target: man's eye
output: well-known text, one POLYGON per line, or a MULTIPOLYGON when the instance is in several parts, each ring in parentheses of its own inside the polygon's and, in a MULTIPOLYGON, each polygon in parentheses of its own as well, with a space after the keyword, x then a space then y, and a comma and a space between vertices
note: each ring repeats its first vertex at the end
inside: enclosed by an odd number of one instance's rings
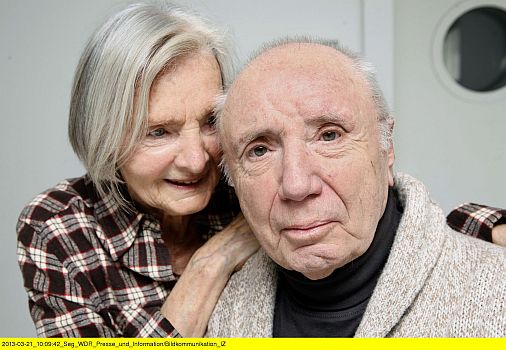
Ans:
POLYGON ((332 141, 336 140, 339 136, 338 132, 334 131, 324 131, 326 132, 322 133, 321 138, 324 141, 332 141))
POLYGON ((267 148, 264 146, 256 146, 251 150, 251 154, 256 157, 261 157, 267 153, 267 148))
POLYGON ((158 128, 153 130, 147 135, 155 137, 160 137, 165 135, 166 134, 166 130, 163 128, 158 128))

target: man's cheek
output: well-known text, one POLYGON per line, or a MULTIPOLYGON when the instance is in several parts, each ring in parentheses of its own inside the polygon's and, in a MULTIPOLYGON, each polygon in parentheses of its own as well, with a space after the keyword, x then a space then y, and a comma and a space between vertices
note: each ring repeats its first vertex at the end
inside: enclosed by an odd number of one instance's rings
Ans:
POLYGON ((263 232, 269 228, 270 206, 271 201, 266 195, 263 189, 259 188, 262 186, 254 185, 256 186, 246 186, 238 189, 238 192, 241 193, 240 199, 241 203, 241 207, 245 216, 250 223, 250 225, 254 230, 263 232))

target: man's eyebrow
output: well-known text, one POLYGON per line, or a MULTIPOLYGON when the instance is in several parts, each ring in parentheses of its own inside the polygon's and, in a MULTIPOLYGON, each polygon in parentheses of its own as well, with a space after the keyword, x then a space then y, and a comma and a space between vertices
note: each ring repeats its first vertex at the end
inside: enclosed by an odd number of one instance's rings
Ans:
MULTIPOLYGON (((307 117, 305 123, 313 127, 318 127, 325 124, 338 124, 346 130, 353 128, 354 123, 353 119, 346 116, 341 113, 326 113, 307 117)), ((275 133, 270 127, 264 127, 259 129, 253 129, 247 130, 239 137, 238 142, 239 145, 246 145, 255 140, 259 138, 271 136, 275 133)))
POLYGON ((246 145, 255 140, 266 136, 272 135, 273 133, 272 129, 264 127, 265 128, 258 129, 254 129, 247 131, 241 136, 240 136, 238 141, 240 146, 241 145, 246 145))
POLYGON ((354 123, 353 122, 352 118, 346 116, 341 113, 328 113, 322 114, 307 117, 305 123, 311 126, 320 126, 327 123, 332 124, 337 124, 341 125, 344 129, 348 129, 352 127, 354 123))

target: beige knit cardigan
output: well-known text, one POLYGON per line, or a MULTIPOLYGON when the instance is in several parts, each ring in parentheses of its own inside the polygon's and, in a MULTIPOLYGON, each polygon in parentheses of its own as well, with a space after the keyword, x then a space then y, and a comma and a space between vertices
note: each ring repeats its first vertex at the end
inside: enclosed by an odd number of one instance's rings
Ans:
MULTIPOLYGON (((406 174, 396 174, 395 183, 404 207, 404 212, 388 259, 356 333, 356 337, 506 337, 506 249, 455 232, 446 226, 444 214, 438 205, 431 200, 424 184, 406 174)), ((241 271, 233 275, 218 301, 208 326, 207 337, 272 337, 273 314, 277 284, 277 277, 274 262, 261 250, 250 258, 241 271)))

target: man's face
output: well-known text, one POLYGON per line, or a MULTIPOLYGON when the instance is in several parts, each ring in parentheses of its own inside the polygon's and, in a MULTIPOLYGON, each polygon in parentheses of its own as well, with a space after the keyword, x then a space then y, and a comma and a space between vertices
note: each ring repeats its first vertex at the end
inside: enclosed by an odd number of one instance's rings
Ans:
POLYGON ((391 169, 393 162, 393 150, 385 151, 380 150, 376 110, 365 81, 350 65, 351 61, 330 48, 312 44, 289 44, 263 54, 241 73, 230 91, 224 108, 222 137, 226 161, 244 214, 262 246, 275 262, 287 269, 299 271, 310 279, 321 279, 364 253, 372 241, 377 224, 385 208, 389 184, 393 184, 391 169))

